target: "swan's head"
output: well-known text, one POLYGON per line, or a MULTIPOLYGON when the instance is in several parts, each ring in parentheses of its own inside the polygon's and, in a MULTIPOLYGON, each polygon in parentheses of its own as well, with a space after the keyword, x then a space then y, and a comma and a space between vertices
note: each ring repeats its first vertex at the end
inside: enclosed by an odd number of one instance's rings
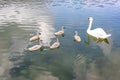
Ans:
POLYGON ((37 35, 41 35, 41 32, 37 32, 37 35))
POLYGON ((88 18, 89 21, 93 21, 93 18, 91 17, 88 18))
POLYGON ((76 32, 75 30, 75 34, 78 34, 77 30, 76 32))
POLYGON ((61 29, 64 30, 64 26, 62 26, 61 29))
POLYGON ((42 35, 40 34, 42 33, 38 32, 39 35, 42 35))

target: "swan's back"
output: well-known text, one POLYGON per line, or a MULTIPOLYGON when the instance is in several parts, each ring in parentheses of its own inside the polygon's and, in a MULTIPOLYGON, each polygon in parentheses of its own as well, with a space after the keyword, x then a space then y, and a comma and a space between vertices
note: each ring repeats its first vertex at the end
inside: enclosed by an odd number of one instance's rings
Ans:
POLYGON ((61 30, 58 31, 54 33, 57 37, 58 36, 64 34, 64 27, 62 25, 61 30))
POLYGON ((107 34, 102 28, 98 28, 91 30, 87 33, 97 38, 103 38, 103 39, 107 38, 111 36, 111 34, 107 34))
POLYGON ((30 51, 34 51, 39 49, 43 46, 39 45, 35 45, 27 49, 30 51))
POLYGON ((97 28, 93 30, 91 31, 93 31, 97 34, 106 35, 106 32, 101 28, 97 28))
POLYGON ((74 37, 75 41, 80 42, 81 40, 80 36, 79 36, 77 31, 75 31, 75 33, 74 37))
POLYGON ((58 39, 57 40, 57 41, 50 46, 51 49, 58 48, 60 45, 60 43, 58 39))

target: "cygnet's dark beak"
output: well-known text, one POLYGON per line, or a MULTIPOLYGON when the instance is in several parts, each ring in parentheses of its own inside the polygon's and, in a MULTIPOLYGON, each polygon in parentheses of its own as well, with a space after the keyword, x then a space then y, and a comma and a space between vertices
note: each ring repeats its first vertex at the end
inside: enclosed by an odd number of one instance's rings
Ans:
POLYGON ((88 20, 90 19, 89 17, 88 20))
POLYGON ((40 35, 42 33, 39 32, 38 34, 40 35))

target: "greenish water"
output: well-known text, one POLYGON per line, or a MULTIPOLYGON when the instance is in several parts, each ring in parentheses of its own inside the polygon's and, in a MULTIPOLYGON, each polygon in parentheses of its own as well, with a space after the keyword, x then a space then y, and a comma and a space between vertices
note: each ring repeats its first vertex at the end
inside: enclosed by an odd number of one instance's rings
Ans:
POLYGON ((119 80, 120 78, 120 57, 119 59, 120 53, 120 45, 119 41, 120 29, 119 25, 120 21, 120 1, 114 0, 103 0, 99 1, 89 0, 71 0, 65 1, 67 0, 32 0, 28 1, 22 0, 7 0, 3 1, 0 1, 0 80, 119 80), (109 44, 102 42, 97 42, 87 35, 86 32, 88 25, 88 17, 92 16, 94 20, 92 29, 99 27, 103 28, 107 32, 113 35, 109 38, 108 37, 109 44), (30 43, 29 38, 35 35, 37 31, 41 31, 43 42, 45 43, 43 51, 38 50, 32 52, 28 51, 28 48, 39 43, 36 41, 30 43), (54 32, 58 31, 62 26, 66 27, 65 28, 65 37, 60 36, 58 37, 60 41, 60 47, 54 50, 50 50, 49 47, 56 39, 54 32), (78 31, 79 34, 82 40, 80 43, 74 42, 74 31, 78 31))

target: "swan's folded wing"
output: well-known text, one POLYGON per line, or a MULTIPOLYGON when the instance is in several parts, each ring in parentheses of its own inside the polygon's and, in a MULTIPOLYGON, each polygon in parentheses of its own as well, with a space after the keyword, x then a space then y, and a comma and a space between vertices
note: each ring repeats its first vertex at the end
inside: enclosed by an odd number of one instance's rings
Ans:
POLYGON ((78 36, 74 36, 75 40, 79 42, 81 41, 80 37, 78 36))
POLYGON ((30 41, 33 41, 38 39, 40 37, 36 36, 34 36, 30 38, 30 41))
POLYGON ((36 45, 27 49, 30 51, 32 51, 40 49, 42 46, 40 45, 36 45))
POLYGON ((110 37, 111 35, 112 34, 108 34, 101 37, 102 38, 104 39, 110 37))
POLYGON ((55 43, 51 46, 50 47, 51 49, 56 48, 58 48, 60 44, 60 43, 57 42, 55 43))

